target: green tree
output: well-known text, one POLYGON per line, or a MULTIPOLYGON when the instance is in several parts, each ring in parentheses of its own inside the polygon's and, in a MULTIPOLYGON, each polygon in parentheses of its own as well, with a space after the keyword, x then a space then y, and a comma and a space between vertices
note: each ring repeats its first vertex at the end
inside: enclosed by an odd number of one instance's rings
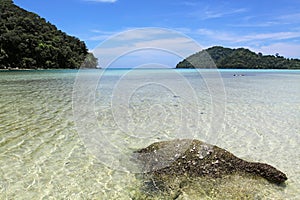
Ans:
POLYGON ((81 67, 84 68, 90 68, 94 66, 97 66, 98 62, 98 59, 95 57, 94 56, 92 53, 88 53, 81 67))
POLYGON ((209 66, 214 62, 218 68, 226 68, 249 69, 300 69, 300 59, 288 59, 283 57, 278 54, 274 55, 264 55, 261 53, 256 54, 248 49, 242 48, 234 49, 226 48, 219 46, 215 46, 202 51, 196 53, 186 58, 182 61, 177 64, 176 68, 209 68, 213 66, 209 66), (210 56, 212 60, 211 62, 207 62, 208 59, 206 55, 207 54, 210 56))
MULTIPOLYGON (((84 42, 80 41, 77 37, 70 36, 58 29, 53 25, 37 15, 31 12, 29 12, 13 4, 12 0, 0 0, 0 45, 1 49, 0 56, 0 68, 16 67, 21 68, 79 68, 85 60, 85 57, 90 55, 84 42)), ((94 68, 97 66, 97 61, 92 59, 86 67, 94 68)))

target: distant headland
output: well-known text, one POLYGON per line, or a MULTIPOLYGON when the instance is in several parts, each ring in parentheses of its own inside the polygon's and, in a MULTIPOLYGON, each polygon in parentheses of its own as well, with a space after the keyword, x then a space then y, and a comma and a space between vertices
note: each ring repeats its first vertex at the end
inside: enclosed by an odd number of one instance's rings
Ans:
POLYGON ((175 68, 213 68, 212 63, 216 63, 215 64, 217 68, 240 69, 300 69, 300 59, 293 59, 285 58, 279 54, 271 55, 264 55, 261 53, 256 53, 249 50, 250 49, 242 48, 232 49, 219 46, 215 46, 196 53, 186 58, 177 64, 175 68))
POLYGON ((52 69, 63 68, 76 69, 84 67, 85 68, 96 68, 98 61, 91 52, 90 54, 84 42, 57 29, 56 26, 47 21, 36 14, 25 10, 15 5, 12 0, 0 0, 0 69, 52 69))

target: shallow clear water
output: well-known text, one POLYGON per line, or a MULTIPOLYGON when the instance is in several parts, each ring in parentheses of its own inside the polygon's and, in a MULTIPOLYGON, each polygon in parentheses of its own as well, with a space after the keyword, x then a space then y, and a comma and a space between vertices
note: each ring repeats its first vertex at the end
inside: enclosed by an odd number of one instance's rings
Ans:
MULTIPOLYGON (((248 70, 221 70, 220 74, 206 70, 199 71, 189 69, 181 70, 166 69, 162 70, 88 70, 78 71, 74 70, 40 71, 4 71, 0 73, 0 199, 131 199, 138 198, 142 182, 135 174, 137 167, 129 158, 133 150, 144 147, 156 141, 178 138, 196 138, 215 144, 232 152, 236 155, 247 160, 268 163, 285 172, 289 178, 285 188, 278 188, 266 183, 260 187, 266 187, 262 199, 299 199, 300 188, 300 71, 248 70)), ((193 199, 197 195, 197 189, 185 191, 181 199, 193 199)), ((242 187, 251 187, 252 181, 245 183, 245 179, 236 178, 235 183, 242 187)), ((236 187, 230 183, 228 187, 236 187)))

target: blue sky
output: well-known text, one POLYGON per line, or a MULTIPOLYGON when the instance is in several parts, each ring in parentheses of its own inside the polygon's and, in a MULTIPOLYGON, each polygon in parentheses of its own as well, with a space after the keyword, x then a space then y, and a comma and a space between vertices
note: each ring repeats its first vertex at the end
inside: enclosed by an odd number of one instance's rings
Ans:
POLYGON ((229 1, 215 0, 149 0, 142 1, 138 0, 53 0, 49 1, 43 0, 14 0, 15 4, 25 9, 36 13, 45 18, 49 21, 68 34, 73 35, 85 41, 90 50, 95 48, 104 41, 113 35, 118 33, 136 28, 151 27, 156 27, 165 28, 178 31, 197 41, 204 48, 216 45, 228 47, 242 47, 249 48, 254 51, 266 54, 273 54, 277 53, 287 57, 300 58, 300 0, 294 0, 282 1, 276 0, 253 0, 249 1, 243 0, 233 0, 229 1))

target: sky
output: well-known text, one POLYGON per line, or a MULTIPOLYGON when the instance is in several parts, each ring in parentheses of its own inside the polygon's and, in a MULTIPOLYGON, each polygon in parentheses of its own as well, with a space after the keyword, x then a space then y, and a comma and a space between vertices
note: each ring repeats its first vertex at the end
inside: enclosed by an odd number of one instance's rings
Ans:
MULTIPOLYGON (((68 34, 75 36, 84 41, 90 51, 98 52, 100 58, 105 56, 103 52, 113 52, 124 58, 124 54, 137 54, 131 57, 138 58, 138 54, 132 47, 143 49, 160 48, 176 54, 182 49, 190 48, 192 42, 196 42, 202 48, 207 48, 215 45, 233 48, 244 47, 256 52, 274 55, 278 53, 283 56, 291 58, 300 58, 300 0, 253 0, 249 1, 243 0, 146 0, 47 0, 14 0, 15 4, 29 11, 36 13, 68 34), (106 50, 102 47, 106 43, 106 50)), ((157 52, 149 51, 142 58, 148 60, 144 57, 158 56, 157 52)), ((183 53, 179 53, 181 57, 199 49, 195 48, 183 53)), ((111 57, 107 62, 114 62, 111 57)), ((172 55, 167 58, 172 61, 172 55)))

